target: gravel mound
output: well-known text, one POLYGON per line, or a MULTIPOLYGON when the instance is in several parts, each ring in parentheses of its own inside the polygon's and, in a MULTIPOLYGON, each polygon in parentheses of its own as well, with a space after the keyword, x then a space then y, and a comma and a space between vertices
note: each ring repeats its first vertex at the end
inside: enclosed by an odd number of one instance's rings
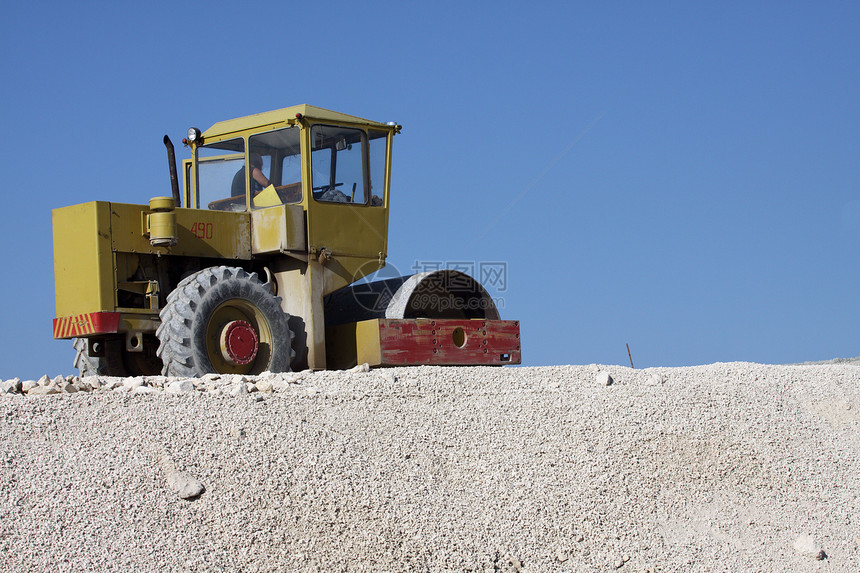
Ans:
POLYGON ((568 366, 529 368, 456 368, 424 367, 239 377, 99 379, 5 380, 0 405, 0 570, 5 571, 829 571, 860 572, 860 366, 849 364, 778 366, 730 363, 696 367, 635 370, 614 366, 568 366))

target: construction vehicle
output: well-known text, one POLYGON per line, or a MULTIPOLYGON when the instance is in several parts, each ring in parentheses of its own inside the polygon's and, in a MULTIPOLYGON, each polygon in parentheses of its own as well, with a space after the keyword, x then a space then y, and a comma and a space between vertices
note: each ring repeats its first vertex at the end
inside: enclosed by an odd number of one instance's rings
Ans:
POLYGON ((386 265, 392 142, 401 125, 371 121, 305 104, 217 123, 204 132, 192 127, 183 142, 191 152, 178 173, 173 145, 165 135, 173 196, 157 196, 144 205, 96 201, 53 210, 56 302, 55 339, 74 339, 75 365, 83 375, 158 375, 194 377, 208 373, 254 374, 302 369, 347 368, 364 363, 374 366, 434 364, 447 365, 499 365, 520 363, 519 322, 500 320, 494 300, 472 276, 455 270, 439 270, 379 281, 366 278, 386 265))

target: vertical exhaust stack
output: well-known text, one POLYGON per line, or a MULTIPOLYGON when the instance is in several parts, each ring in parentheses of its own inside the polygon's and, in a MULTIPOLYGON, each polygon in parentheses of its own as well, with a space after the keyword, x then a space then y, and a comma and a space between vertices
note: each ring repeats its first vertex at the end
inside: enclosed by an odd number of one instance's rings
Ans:
POLYGON ((177 171, 174 147, 168 135, 164 135, 163 141, 167 149, 168 158, 172 192, 175 203, 177 206, 181 205, 181 199, 179 189, 177 171))

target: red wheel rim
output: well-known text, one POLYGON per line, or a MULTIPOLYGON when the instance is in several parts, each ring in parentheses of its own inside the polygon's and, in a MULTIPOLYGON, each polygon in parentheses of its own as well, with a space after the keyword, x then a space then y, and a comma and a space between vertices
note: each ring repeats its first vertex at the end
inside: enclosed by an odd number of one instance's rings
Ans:
POLYGON ((253 361, 257 354, 259 343, 258 335, 250 323, 242 320, 235 320, 226 324, 222 330, 220 338, 221 353, 225 361, 237 365, 243 365, 248 364, 253 361))

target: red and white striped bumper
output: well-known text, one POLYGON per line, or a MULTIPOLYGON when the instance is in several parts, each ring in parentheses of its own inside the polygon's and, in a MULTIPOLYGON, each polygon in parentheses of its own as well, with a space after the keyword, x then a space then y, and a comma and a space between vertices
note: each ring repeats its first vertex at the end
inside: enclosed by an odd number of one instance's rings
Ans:
POLYGON ((100 334, 117 333, 120 320, 120 312, 95 312, 89 313, 57 318, 53 319, 53 335, 55 339, 63 339, 100 334))

